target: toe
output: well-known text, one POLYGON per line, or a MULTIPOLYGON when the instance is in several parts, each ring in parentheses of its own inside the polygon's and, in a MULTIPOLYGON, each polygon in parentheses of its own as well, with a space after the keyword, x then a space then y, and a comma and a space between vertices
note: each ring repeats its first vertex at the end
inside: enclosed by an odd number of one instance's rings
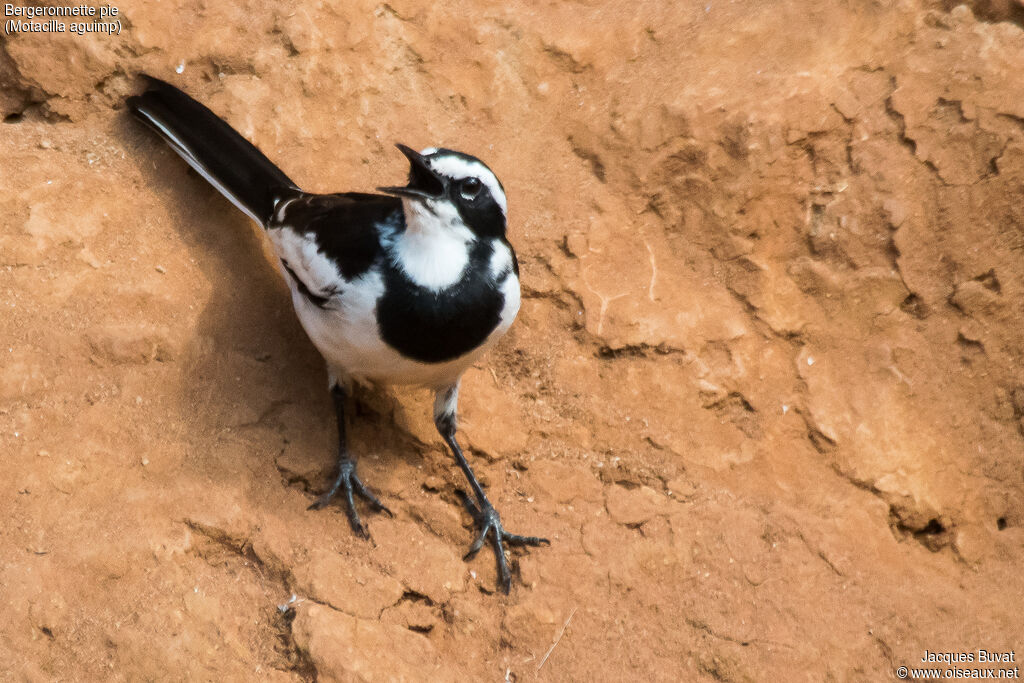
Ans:
POLYGON ((474 541, 469 550, 464 556, 464 560, 469 560, 476 556, 476 555, 482 547, 486 539, 490 527, 485 526, 474 541))
POLYGON ((504 540, 507 544, 517 546, 533 546, 550 545, 550 541, 547 539, 542 537, 524 536, 507 533, 504 536, 504 540))
POLYGON ((511 584, 511 576, 506 557, 501 533, 496 529, 494 544, 494 550, 496 555, 499 583, 502 591, 506 594, 510 594, 511 584))
POLYGON ((349 522, 354 533, 358 536, 364 539, 369 539, 369 533, 365 525, 361 520, 357 512, 352 511, 348 516, 349 522))

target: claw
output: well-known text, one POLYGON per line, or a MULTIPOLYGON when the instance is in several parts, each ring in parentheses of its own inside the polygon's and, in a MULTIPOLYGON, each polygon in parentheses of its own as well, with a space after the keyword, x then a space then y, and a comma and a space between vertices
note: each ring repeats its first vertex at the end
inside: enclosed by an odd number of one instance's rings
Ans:
POLYGON ((362 521, 355 506, 354 494, 358 495, 367 501, 373 510, 380 512, 384 512, 393 517, 393 513, 365 486, 356 473, 355 461, 348 458, 344 458, 339 461, 339 473, 331 488, 315 500, 307 509, 312 510, 320 510, 327 506, 340 491, 344 493, 346 505, 346 514, 353 530, 357 535, 365 539, 369 539, 369 533, 365 525, 362 521))
POLYGON ((467 561, 475 557, 484 544, 490 527, 484 527, 474 541, 467 553, 465 554, 463 559, 467 561))
POLYGON ((541 537, 515 535, 515 534, 506 533, 504 536, 504 541, 510 545, 515 546, 527 546, 538 547, 542 545, 546 545, 550 546, 550 542, 548 539, 541 537))
POLYGON ((505 531, 502 527, 499 514, 484 497, 479 506, 472 501, 466 493, 459 491, 464 504, 480 528, 480 532, 464 557, 467 561, 475 557, 487 539, 488 535, 492 536, 494 549, 496 557, 500 586, 504 593, 509 594, 511 587, 511 575, 505 553, 505 544, 512 546, 531 546, 550 545, 550 540, 541 537, 516 535, 505 531))
POLYGON ((389 517, 394 517, 392 511, 379 500, 373 492, 368 489, 358 477, 353 474, 352 485, 356 493, 368 501, 373 509, 378 512, 385 512, 389 517))

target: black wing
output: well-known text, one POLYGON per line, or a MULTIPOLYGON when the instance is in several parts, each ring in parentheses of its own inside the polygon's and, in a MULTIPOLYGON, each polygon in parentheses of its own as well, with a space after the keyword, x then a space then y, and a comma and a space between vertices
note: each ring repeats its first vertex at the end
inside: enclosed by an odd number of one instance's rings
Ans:
POLYGON ((366 273, 383 254, 382 232, 404 230, 404 221, 401 200, 384 195, 348 193, 318 195, 297 192, 280 200, 267 226, 269 235, 289 275, 295 279, 300 291, 320 307, 345 284, 339 278, 350 281, 366 273))

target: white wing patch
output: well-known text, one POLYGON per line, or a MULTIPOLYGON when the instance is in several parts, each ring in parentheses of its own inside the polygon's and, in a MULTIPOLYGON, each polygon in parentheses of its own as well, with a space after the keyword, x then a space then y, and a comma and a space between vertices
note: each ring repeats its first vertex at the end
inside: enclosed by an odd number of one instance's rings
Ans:
MULTIPOLYGON (((268 233, 277 254, 288 266, 309 290, 314 295, 327 297, 336 292, 341 284, 345 282, 337 267, 331 260, 321 253, 313 236, 300 234, 287 227, 268 229, 268 233)), ((286 278, 293 287, 294 283, 286 278)))
POLYGON ((431 157, 428 161, 433 171, 454 179, 459 179, 469 177, 477 177, 488 189, 504 215, 507 215, 507 199, 495 174, 481 162, 468 160, 460 156, 445 155, 431 157))

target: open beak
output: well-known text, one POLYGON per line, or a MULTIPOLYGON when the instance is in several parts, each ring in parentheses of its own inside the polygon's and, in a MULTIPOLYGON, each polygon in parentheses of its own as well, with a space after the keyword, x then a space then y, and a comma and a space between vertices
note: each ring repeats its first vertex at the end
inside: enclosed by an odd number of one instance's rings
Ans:
POLYGON ((445 184, 443 179, 429 167, 424 156, 409 147, 399 143, 395 145, 410 161, 409 183, 403 187, 378 187, 378 191, 392 195, 421 199, 437 199, 445 194, 445 184))

